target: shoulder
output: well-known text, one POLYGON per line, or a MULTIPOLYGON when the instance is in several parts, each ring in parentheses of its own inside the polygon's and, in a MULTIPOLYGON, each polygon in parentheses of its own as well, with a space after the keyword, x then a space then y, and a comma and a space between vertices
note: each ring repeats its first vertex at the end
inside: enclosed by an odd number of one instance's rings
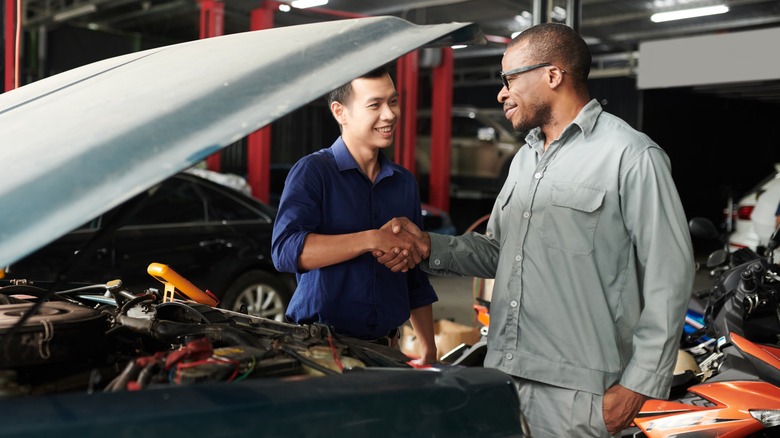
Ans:
POLYGON ((655 150, 663 153, 663 149, 653 140, 646 134, 636 129, 620 118, 614 115, 604 111, 599 117, 594 130, 597 139, 616 148, 622 149, 624 153, 633 156, 639 155, 651 150, 655 150))
POLYGON ((292 167, 290 173, 306 173, 314 171, 320 173, 336 166, 335 159, 333 154, 330 148, 325 148, 300 158, 292 167))

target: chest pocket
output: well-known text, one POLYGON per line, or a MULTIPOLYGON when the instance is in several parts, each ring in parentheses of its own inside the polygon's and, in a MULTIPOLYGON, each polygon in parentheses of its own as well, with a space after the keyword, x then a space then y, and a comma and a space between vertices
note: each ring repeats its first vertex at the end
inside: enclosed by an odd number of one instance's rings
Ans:
POLYGON ((548 246, 568 252, 581 255, 589 255, 593 250, 595 232, 606 191, 601 189, 570 183, 554 182, 549 197, 549 203, 543 215, 541 231, 542 237, 548 246))

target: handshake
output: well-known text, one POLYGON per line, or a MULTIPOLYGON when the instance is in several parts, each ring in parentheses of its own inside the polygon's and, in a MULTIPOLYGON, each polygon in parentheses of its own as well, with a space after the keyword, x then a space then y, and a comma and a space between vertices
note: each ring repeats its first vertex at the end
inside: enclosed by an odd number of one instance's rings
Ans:
POLYGON ((423 260, 429 257, 431 241, 429 234, 421 231, 417 225, 405 217, 392 219, 377 231, 378 238, 372 253, 379 263, 383 264, 393 272, 406 272, 416 266, 423 260))

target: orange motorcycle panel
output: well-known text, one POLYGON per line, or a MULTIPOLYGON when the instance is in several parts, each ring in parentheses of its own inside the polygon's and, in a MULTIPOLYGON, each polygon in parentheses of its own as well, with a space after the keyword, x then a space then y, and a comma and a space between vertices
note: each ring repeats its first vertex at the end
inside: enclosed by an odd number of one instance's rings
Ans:
POLYGON ((696 434, 690 436, 715 436, 723 438, 743 437, 761 430, 765 427, 750 415, 749 409, 780 409, 780 388, 765 382, 740 381, 742 382, 719 382, 692 386, 689 390, 693 395, 676 401, 649 400, 645 403, 634 421, 635 425, 645 433, 648 438, 668 438, 690 434, 696 434))
POLYGON ((778 369, 780 369, 780 349, 766 345, 758 344, 752 342, 733 332, 729 334, 732 343, 745 353, 757 358, 778 369))

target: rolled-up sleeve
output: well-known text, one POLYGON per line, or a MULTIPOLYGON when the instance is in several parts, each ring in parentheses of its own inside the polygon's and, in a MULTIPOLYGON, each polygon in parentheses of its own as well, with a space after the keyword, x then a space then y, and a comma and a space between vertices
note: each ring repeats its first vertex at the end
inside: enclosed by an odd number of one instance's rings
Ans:
POLYGON ((272 257, 275 268, 282 272, 300 273, 305 272, 298 268, 298 259, 302 251, 305 238, 311 232, 316 232, 320 226, 321 218, 322 179, 310 159, 304 158, 294 165, 287 176, 273 230, 272 241, 272 257))

